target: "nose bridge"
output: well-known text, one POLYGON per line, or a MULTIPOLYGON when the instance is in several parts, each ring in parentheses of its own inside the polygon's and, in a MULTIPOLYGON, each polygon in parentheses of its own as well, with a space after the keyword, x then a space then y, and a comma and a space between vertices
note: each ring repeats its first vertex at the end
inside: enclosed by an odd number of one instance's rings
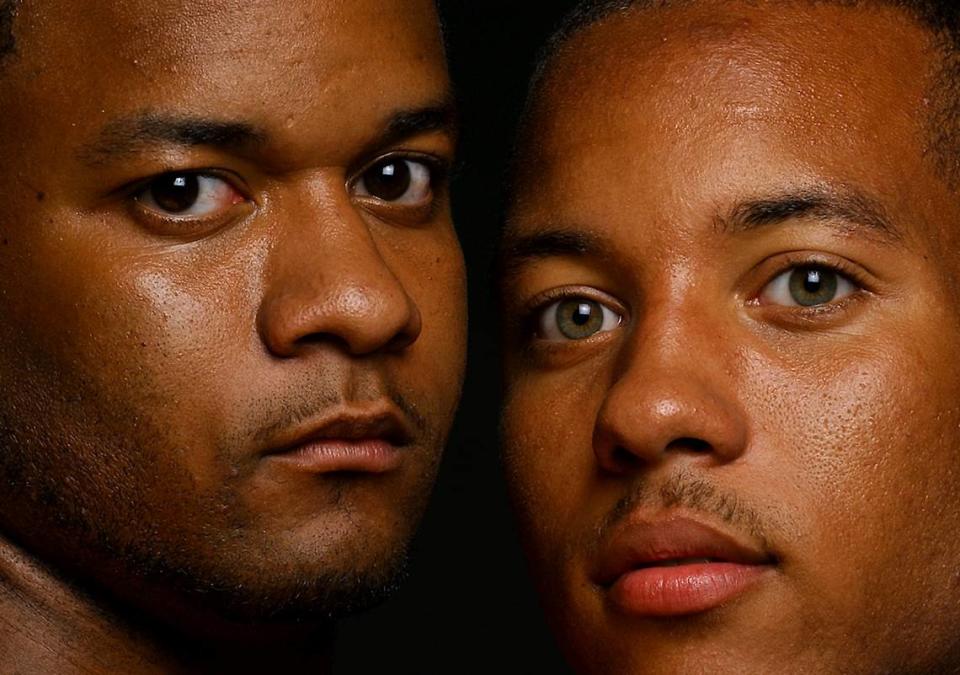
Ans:
POLYGON ((271 352, 282 357, 293 356, 317 342, 329 341, 339 343, 351 354, 361 355, 387 348, 394 349, 409 346, 420 333, 420 316, 416 304, 382 252, 376 237, 343 188, 343 181, 330 180, 314 184, 296 199, 288 200, 275 230, 258 322, 262 340, 271 352))
POLYGON ((595 451, 602 467, 616 471, 639 460, 649 464, 661 461, 674 450, 708 456, 721 461, 730 461, 742 452, 747 442, 747 420, 737 393, 734 341, 729 338, 723 310, 706 302, 695 284, 683 288, 671 288, 659 298, 651 298, 641 312, 616 367, 616 373, 599 412, 594 441, 595 451))

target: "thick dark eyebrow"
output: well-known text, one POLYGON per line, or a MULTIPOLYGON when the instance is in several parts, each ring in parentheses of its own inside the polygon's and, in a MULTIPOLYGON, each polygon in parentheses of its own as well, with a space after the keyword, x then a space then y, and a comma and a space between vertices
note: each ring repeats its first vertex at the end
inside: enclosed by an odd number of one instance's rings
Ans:
POLYGON ((609 255, 609 250, 605 243, 594 234, 566 227, 556 227, 522 235, 508 234, 499 247, 496 263, 498 276, 505 278, 515 275, 522 265, 533 260, 561 256, 584 257, 588 256, 602 258, 609 255))
POLYGON ((377 141, 377 145, 384 146, 392 144, 411 137, 432 132, 444 132, 456 139, 458 128, 458 118, 455 106, 451 103, 446 102, 418 109, 398 111, 392 116, 387 124, 385 133, 377 141))
POLYGON ((888 217, 878 202, 857 191, 826 188, 811 188, 742 202, 733 207, 726 216, 717 219, 718 230, 723 233, 738 233, 781 224, 792 219, 812 219, 831 223, 844 235, 867 234, 888 244, 902 240, 902 234, 888 217))
POLYGON ((159 143, 166 143, 183 146, 210 146, 234 151, 249 149, 266 139, 266 133, 247 123, 194 116, 173 115, 155 112, 145 112, 137 115, 112 121, 103 128, 95 141, 83 147, 79 153, 80 160, 89 165, 98 166, 126 158, 143 151, 159 143))
MULTIPOLYGON (((248 152, 268 141, 268 133, 247 122, 192 116, 186 116, 147 111, 130 117, 118 119, 105 126, 98 135, 97 139, 80 150, 79 157, 86 165, 99 166, 127 158, 161 143, 190 147, 207 146, 234 152, 248 152)), ((442 130, 455 138, 457 127, 457 115, 453 105, 445 102, 416 109, 396 111, 387 121, 383 131, 370 145, 370 151, 416 135, 442 130)))

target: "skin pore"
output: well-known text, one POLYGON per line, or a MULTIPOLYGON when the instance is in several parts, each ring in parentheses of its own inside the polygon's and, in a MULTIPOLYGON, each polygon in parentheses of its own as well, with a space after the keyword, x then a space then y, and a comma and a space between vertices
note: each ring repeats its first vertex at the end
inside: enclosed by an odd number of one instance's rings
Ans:
MULTIPOLYGON (((546 614, 569 662, 583 673, 960 673, 960 541, 960 452, 960 326, 957 248, 960 204, 932 156, 928 123, 940 60, 934 37, 907 14, 887 6, 709 1, 619 12, 575 34, 552 58, 534 92, 519 149, 514 199, 503 244, 503 297, 507 319, 503 435, 511 491, 546 614), (675 612, 654 597, 643 611, 632 610, 603 566, 628 534, 655 530, 668 540, 675 522, 696 533, 708 528, 750 555, 752 580, 727 600, 675 612)), ((663 549, 640 537, 625 544, 641 550, 663 549)))
POLYGON ((5 204, 0 217, 0 380, 0 480, 0 671, 169 672, 199 668, 324 667, 330 620, 381 599, 402 571, 405 549, 427 500, 462 384, 466 324, 463 261, 449 215, 446 173, 454 155, 454 120, 437 16, 432 1, 352 0, 112 2, 26 1, 15 16, 15 51, 3 60, 0 76, 0 166, 5 204), (326 439, 363 437, 391 448, 381 467, 319 472, 297 469, 291 452, 321 434, 326 439))

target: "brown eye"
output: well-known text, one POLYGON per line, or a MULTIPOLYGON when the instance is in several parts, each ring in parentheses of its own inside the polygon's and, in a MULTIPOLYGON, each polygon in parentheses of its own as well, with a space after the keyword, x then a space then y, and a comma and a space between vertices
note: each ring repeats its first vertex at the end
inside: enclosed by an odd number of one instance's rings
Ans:
POLYGON ((165 217, 190 218, 206 218, 228 210, 238 203, 244 201, 244 197, 227 181, 216 176, 199 173, 184 172, 163 174, 151 180, 135 198, 143 207, 165 217))
POLYGON ((359 195, 370 197, 386 202, 410 205, 416 205, 429 201, 432 195, 432 178, 431 170, 425 163, 408 158, 388 157, 374 164, 361 175, 356 188, 359 195))
POLYGON ((153 182, 150 187, 150 194, 157 206, 170 213, 179 213, 189 210, 195 203, 200 192, 199 179, 196 175, 191 174, 175 175, 171 174, 160 178, 153 182))

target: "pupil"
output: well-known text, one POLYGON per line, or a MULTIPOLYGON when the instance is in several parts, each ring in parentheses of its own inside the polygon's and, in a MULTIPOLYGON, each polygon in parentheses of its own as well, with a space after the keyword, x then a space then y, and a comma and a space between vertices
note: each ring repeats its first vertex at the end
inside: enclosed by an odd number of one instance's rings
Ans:
POLYGON ((579 326, 583 326, 589 322, 592 314, 592 309, 590 305, 586 303, 580 303, 572 318, 573 322, 579 326))
POLYGON ((577 298, 561 302, 556 313, 557 326, 562 334, 567 338, 576 340, 590 337, 603 327, 603 309, 595 302, 577 298))
POLYGON ((151 194, 156 204, 164 210, 173 213, 178 213, 188 210, 195 204, 199 194, 199 180, 196 175, 171 175, 158 178, 151 187, 151 194))
POLYGON ((820 290, 821 284, 821 276, 819 271, 815 270, 809 270, 806 275, 806 279, 804 283, 804 287, 807 292, 811 294, 815 294, 820 290))
POLYGON ((364 184, 369 194, 384 201, 395 201, 401 198, 409 189, 411 182, 411 174, 406 162, 401 160, 388 160, 375 166, 364 175, 364 184))

